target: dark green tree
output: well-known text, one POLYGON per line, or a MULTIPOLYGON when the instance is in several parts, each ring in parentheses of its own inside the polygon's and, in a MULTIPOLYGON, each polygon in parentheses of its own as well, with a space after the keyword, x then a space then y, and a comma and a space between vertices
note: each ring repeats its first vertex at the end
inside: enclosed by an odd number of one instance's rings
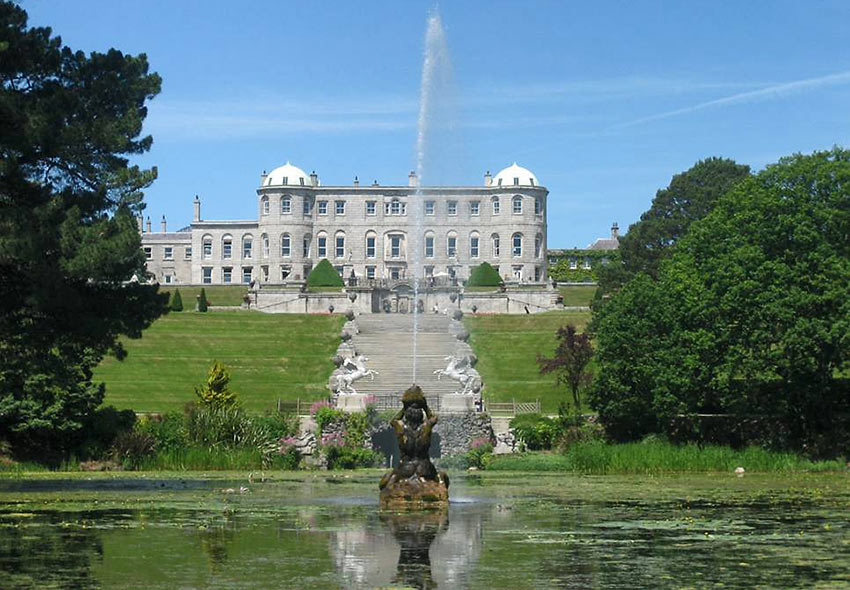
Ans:
POLYGON ((343 283, 342 279, 338 273, 327 259, 322 259, 311 271, 307 278, 307 285, 312 288, 319 287, 342 287, 343 283))
POLYGON ((849 401, 840 381, 850 367, 850 151, 836 148, 830 151, 787 157, 734 187, 703 220, 695 222, 660 269, 657 282, 642 274, 625 285, 597 314, 597 361, 599 372, 591 401, 605 423, 619 425, 626 436, 664 428, 668 418, 675 414, 716 413, 780 417, 789 432, 788 445, 814 452, 825 448, 824 434, 839 432, 836 421, 849 401))
POLYGON ((567 386, 572 396, 573 406, 573 411, 577 418, 581 413, 581 390, 590 382, 592 375, 587 369, 589 363, 593 356, 593 349, 589 336, 585 333, 578 333, 574 325, 570 324, 559 327, 556 334, 557 344, 553 357, 545 357, 539 354, 537 360, 541 374, 555 373, 556 377, 556 382, 567 386))
POLYGON ((502 284, 502 280, 498 273, 492 265, 485 261, 472 269, 467 285, 471 286, 494 287, 502 284))
POLYGON ((142 190, 154 180, 157 172, 128 165, 127 156, 148 151, 152 138, 140 136, 148 99, 159 93, 160 77, 149 72, 146 56, 127 56, 116 50, 86 55, 63 46, 48 28, 28 28, 26 11, 10 2, 0 2, 0 437, 9 440, 16 452, 48 460, 66 450, 67 441, 102 401, 104 387, 91 383, 92 369, 109 351, 122 358, 125 354, 117 337, 123 334, 135 337, 166 309, 166 297, 157 293, 157 287, 128 281, 133 275, 144 276, 144 260, 135 218, 143 211, 142 190))
POLYGON ((183 304, 181 295, 179 289, 175 289, 175 290, 171 296, 170 305, 171 311, 179 312, 183 311, 183 304))
POLYGON ((206 297, 205 289, 202 287, 197 299, 197 307, 199 312, 207 312, 208 310, 209 303, 206 297))
POLYGON ((609 293, 622 285, 637 273, 644 272, 657 279, 661 261, 669 257, 672 247, 686 234, 691 223, 706 216, 714 207, 718 199, 750 175, 749 166, 736 164, 733 160, 718 158, 709 158, 698 162, 688 170, 673 177, 668 187, 657 191, 650 208, 642 215, 639 221, 631 225, 627 233, 620 238, 619 247, 621 266, 609 265, 600 272, 599 281, 602 293, 609 293))

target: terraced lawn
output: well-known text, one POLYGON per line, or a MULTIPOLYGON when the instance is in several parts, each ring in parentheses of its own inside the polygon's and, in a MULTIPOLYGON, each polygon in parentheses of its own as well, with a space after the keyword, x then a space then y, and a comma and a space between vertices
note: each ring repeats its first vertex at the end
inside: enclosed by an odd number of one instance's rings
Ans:
POLYGON ((112 357, 105 358, 95 372, 94 382, 106 382, 107 391, 105 403, 144 412, 162 412, 182 409, 185 403, 195 399, 194 387, 203 382, 213 360, 220 360, 232 373, 232 386, 248 410, 259 412, 274 408, 279 397, 285 400, 326 398, 328 392, 326 384, 333 367, 331 359, 339 343, 339 333, 344 316, 277 314, 266 314, 250 311, 200 313, 190 312, 172 313, 158 320, 137 340, 125 340, 128 357, 120 362, 112 357))
POLYGON ((470 333, 470 343, 479 359, 476 368, 480 373, 485 384, 484 399, 491 402, 530 401, 540 398, 543 413, 556 413, 559 402, 570 397, 565 387, 555 387, 555 377, 551 375, 540 375, 536 359, 538 354, 551 355, 555 347, 555 333, 560 326, 572 323, 581 331, 585 328, 590 318, 590 312, 550 312, 528 315, 514 315, 464 316, 464 323, 470 333))

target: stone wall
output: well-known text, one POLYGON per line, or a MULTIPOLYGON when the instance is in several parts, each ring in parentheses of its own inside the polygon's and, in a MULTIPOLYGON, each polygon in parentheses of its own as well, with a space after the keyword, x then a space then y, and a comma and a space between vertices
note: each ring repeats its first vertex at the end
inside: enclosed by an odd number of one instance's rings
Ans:
POLYGON ((487 414, 479 413, 469 413, 453 415, 440 415, 435 431, 439 436, 440 457, 462 454, 468 451, 472 442, 477 439, 484 438, 493 443, 494 437, 490 418, 487 414))

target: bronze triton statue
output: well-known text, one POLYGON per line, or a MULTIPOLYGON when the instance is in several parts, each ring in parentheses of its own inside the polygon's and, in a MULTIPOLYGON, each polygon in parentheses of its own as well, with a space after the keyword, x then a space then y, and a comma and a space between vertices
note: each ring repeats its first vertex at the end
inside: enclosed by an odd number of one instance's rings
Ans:
POLYGON ((397 437, 400 451, 400 459, 397 467, 383 476, 380 483, 380 501, 383 508, 443 506, 448 502, 449 479, 445 472, 438 472, 430 460, 429 453, 432 431, 437 422, 437 418, 430 410, 421 389, 414 384, 402 396, 402 408, 391 421, 397 437))

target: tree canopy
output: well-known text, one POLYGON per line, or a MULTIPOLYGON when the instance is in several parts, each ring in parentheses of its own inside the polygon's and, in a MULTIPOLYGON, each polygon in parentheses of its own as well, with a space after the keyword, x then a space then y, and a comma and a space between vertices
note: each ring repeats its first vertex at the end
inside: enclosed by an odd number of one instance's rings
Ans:
POLYGON ((135 218, 143 211, 142 190, 155 180, 156 171, 130 166, 127 157, 150 149, 151 136, 141 136, 147 101, 159 92, 160 77, 148 71, 146 55, 128 56, 115 49, 87 55, 67 47, 46 28, 28 28, 26 11, 10 2, 0 2, 0 359, 0 434, 18 450, 39 448, 46 455, 61 449, 63 442, 102 401, 102 387, 91 384, 91 370, 107 352, 124 355, 118 337, 123 334, 135 337, 165 310, 167 296, 159 296, 156 287, 127 281, 134 275, 144 276, 144 260, 135 218))
POLYGON ((601 418, 624 439, 664 429, 672 416, 699 412, 778 416, 788 428, 791 444, 811 448, 818 436, 831 428, 831 418, 846 411, 847 395, 840 382, 850 369, 850 151, 836 148, 830 151, 787 157, 733 187, 704 219, 695 221, 667 260, 660 265, 657 282, 642 272, 622 287, 595 315, 598 373, 591 400, 601 418))

